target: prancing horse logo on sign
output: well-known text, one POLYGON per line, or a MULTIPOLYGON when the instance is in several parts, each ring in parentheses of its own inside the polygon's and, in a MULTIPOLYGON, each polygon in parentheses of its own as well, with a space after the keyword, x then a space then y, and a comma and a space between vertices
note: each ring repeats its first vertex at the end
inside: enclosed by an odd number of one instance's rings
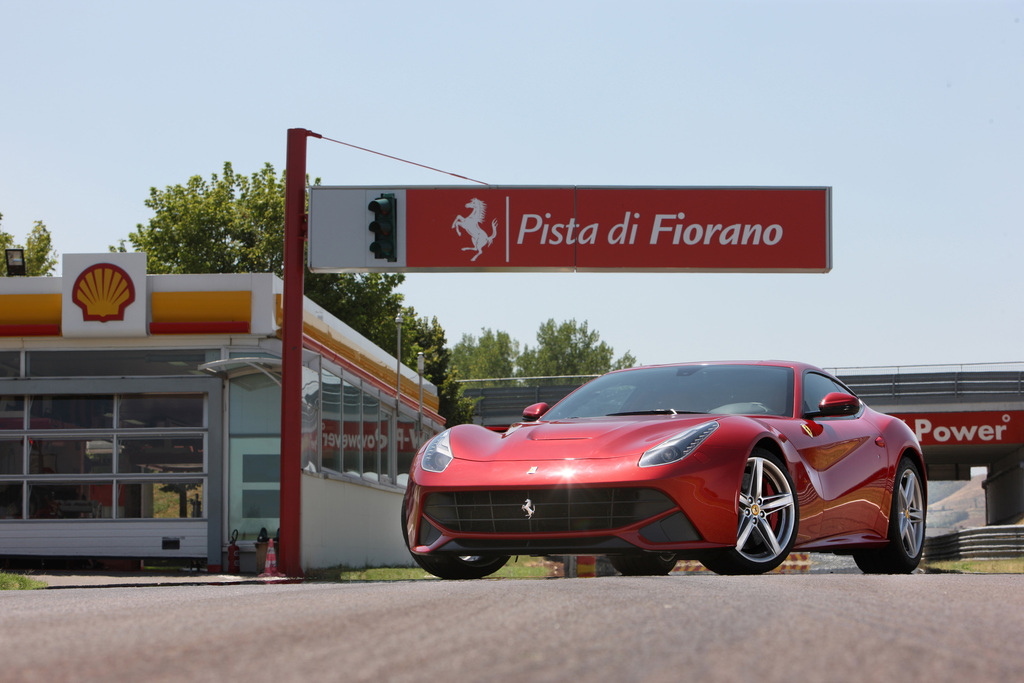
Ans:
POLYGON ((532 499, 527 498, 524 505, 521 506, 521 509, 525 512, 528 519, 532 519, 536 509, 531 500, 532 499))
POLYGON ((491 245, 497 234, 498 224, 497 218, 491 221, 492 230, 489 236, 482 226, 486 213, 486 204, 478 198, 473 198, 465 206, 471 210, 469 215, 464 217, 460 215, 455 218, 452 228, 456 230, 457 235, 461 235, 460 228, 465 230, 471 238, 473 246, 461 248, 465 251, 477 251, 470 261, 475 261, 482 253, 483 248, 491 245))

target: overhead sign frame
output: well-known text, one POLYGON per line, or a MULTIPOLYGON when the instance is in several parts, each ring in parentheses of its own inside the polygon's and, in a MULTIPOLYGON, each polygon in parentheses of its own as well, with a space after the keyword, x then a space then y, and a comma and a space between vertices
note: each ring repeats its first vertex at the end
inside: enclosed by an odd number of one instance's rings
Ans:
POLYGON ((364 187, 313 186, 309 191, 309 268, 315 272, 770 272, 827 273, 832 269, 831 187, 462 186, 364 187), (384 193, 397 198, 397 259, 393 263, 375 257, 370 249, 375 237, 368 227, 373 218, 369 203, 384 193))

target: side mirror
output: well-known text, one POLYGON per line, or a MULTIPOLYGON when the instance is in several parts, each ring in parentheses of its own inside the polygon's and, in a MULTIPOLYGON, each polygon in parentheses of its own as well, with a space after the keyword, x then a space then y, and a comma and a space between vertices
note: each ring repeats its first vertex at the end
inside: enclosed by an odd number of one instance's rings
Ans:
POLYGON ((839 392, 833 392, 826 395, 819 404, 818 412, 811 416, 830 417, 849 416, 856 415, 860 410, 861 404, 858 398, 850 394, 839 392))
POLYGON ((549 404, 542 402, 531 405, 524 409, 522 416, 524 421, 529 422, 536 421, 547 412, 549 408, 549 404))

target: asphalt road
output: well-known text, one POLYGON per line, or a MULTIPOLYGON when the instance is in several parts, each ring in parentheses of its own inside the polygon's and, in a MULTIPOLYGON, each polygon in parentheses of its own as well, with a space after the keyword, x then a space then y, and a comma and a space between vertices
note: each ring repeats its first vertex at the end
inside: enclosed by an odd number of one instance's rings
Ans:
POLYGON ((330 681, 693 681, 1005 681, 1024 680, 1024 576, 807 574, 729 577, 702 574, 649 578, 612 577, 550 580, 418 581, 387 583, 139 587, 0 592, 0 681, 16 681, 330 681))

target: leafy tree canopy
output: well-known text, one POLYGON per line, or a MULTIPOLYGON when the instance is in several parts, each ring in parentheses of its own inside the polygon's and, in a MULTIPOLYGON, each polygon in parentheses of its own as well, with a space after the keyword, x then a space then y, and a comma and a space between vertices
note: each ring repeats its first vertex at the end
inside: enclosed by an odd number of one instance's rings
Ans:
POLYGON ((520 353, 520 343, 512 339, 508 333, 500 330, 495 332, 488 328, 482 328, 479 339, 469 334, 464 334, 461 341, 452 348, 452 358, 461 375, 468 379, 507 378, 514 376, 516 363, 520 353))
MULTIPOLYGON (((222 174, 212 174, 209 180, 195 175, 183 185, 169 186, 162 190, 152 187, 145 205, 155 212, 147 225, 139 224, 127 239, 133 250, 147 253, 149 273, 283 273, 284 207, 285 173, 277 174, 271 164, 265 164, 261 170, 248 176, 235 173, 231 163, 226 162, 222 174)), ((394 318, 402 308, 402 296, 394 290, 405 280, 402 274, 335 275, 306 273, 305 295, 384 349, 394 345, 395 335, 394 318)), ((123 240, 117 250, 127 251, 123 240)))
MULTIPOLYGON (((57 256, 52 246, 51 235, 43 222, 37 220, 31 229, 24 245, 15 243, 14 236, 0 229, 0 249, 17 248, 25 248, 26 276, 52 276, 57 263, 57 256)), ((0 276, 7 276, 7 269, 6 258, 0 264, 0 276)), ((2 214, 0 214, 0 222, 2 222, 2 214)))
POLYGON ((525 347, 517 362, 522 376, 540 376, 602 374, 611 370, 636 365, 636 360, 629 352, 613 362, 614 349, 601 340, 597 330, 589 330, 587 321, 578 324, 575 319, 556 324, 553 318, 541 324, 537 334, 537 346, 525 347))
POLYGON ((504 332, 482 328, 480 338, 465 334, 453 350, 453 362, 461 377, 469 379, 579 375, 593 375, 636 365, 636 358, 628 352, 615 360, 613 348, 601 340, 597 330, 590 330, 586 321, 579 323, 574 319, 557 324, 553 318, 539 325, 536 346, 525 346, 520 353, 520 344, 504 332))
MULTIPOLYGON (((147 253, 150 273, 209 273, 270 272, 282 276, 285 209, 284 191, 285 173, 277 174, 271 163, 249 176, 236 173, 230 163, 225 163, 221 174, 212 174, 208 180, 195 175, 184 184, 169 186, 162 190, 152 187, 145 205, 155 212, 147 225, 138 224, 127 240, 133 250, 147 253)), ((396 316, 404 311, 402 362, 415 368, 417 351, 425 352, 425 377, 439 388, 442 413, 450 425, 471 420, 473 403, 463 399, 450 364, 444 333, 436 319, 419 318, 412 308, 403 309, 403 296, 395 290, 404 280, 403 274, 305 274, 305 295, 383 349, 394 353, 397 333, 396 316)), ((128 251, 125 240, 111 250, 128 251)))
POLYGON ((435 317, 429 320, 425 317, 419 317, 411 306, 404 310, 403 335, 403 361, 407 366, 416 368, 418 353, 424 353, 424 376, 437 386, 440 405, 439 413, 447 418, 447 426, 472 422, 474 402, 463 397, 463 390, 452 362, 452 352, 448 347, 445 333, 435 317))

